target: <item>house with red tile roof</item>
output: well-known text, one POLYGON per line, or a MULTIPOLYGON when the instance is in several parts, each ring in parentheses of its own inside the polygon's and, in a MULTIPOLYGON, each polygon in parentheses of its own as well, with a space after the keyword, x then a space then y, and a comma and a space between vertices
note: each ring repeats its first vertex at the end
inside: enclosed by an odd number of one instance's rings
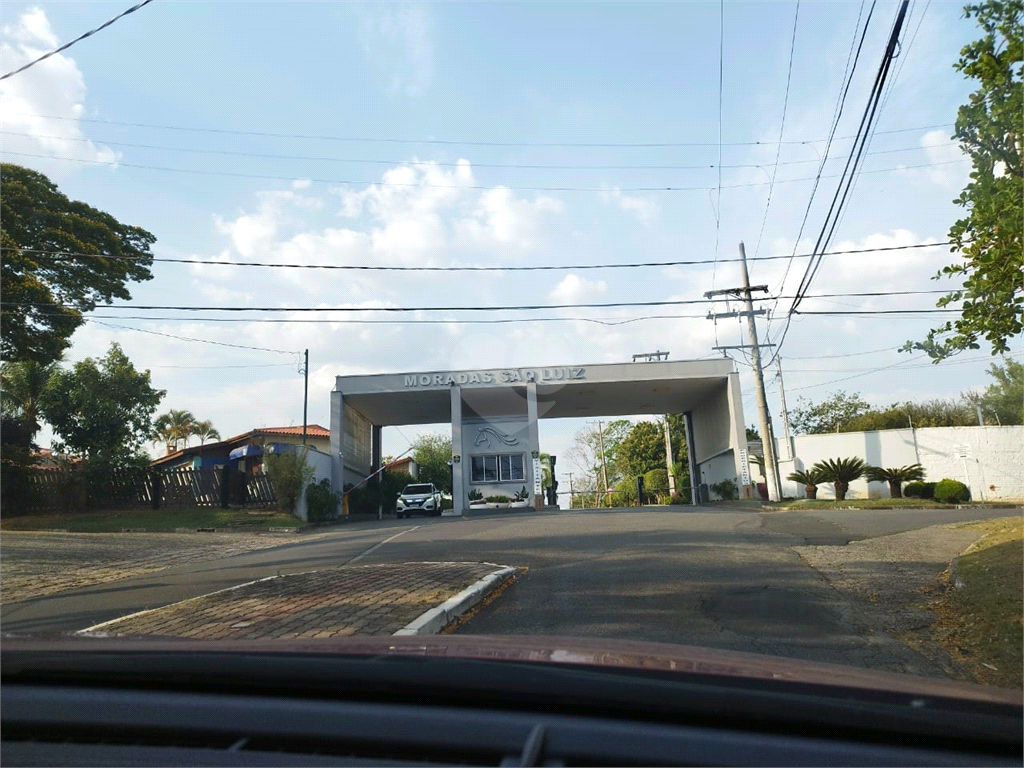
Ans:
MULTIPOLYGON (((303 444, 303 426, 267 427, 252 430, 221 441, 189 446, 153 460, 150 465, 155 469, 194 468, 208 468, 222 466, 230 462, 236 464, 237 469, 250 473, 263 464, 263 454, 284 451, 303 444)), ((330 431, 319 424, 307 424, 306 429, 306 444, 309 449, 328 454, 330 450, 330 431)))

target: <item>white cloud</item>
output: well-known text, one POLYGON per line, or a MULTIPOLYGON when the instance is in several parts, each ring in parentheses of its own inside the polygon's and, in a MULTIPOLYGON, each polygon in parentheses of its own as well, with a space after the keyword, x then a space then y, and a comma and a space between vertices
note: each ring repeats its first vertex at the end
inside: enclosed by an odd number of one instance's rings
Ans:
MULTIPOLYGON (((920 145, 925 151, 928 162, 934 164, 930 168, 920 169, 925 177, 933 183, 948 189, 962 189, 968 181, 971 165, 969 159, 962 150, 959 142, 949 141, 949 131, 936 129, 925 133, 920 140, 920 145)), ((908 173, 912 173, 915 169, 911 169, 908 173)))
POLYGON ((605 203, 618 205, 622 210, 634 214, 644 223, 652 221, 660 212, 660 205, 653 199, 624 194, 618 187, 601 193, 600 198, 605 203))
POLYGON ((541 216, 545 213, 556 213, 562 210, 561 202, 551 197, 539 196, 532 201, 515 197, 508 188, 496 187, 481 194, 471 214, 457 223, 456 227, 468 243, 483 246, 506 245, 513 244, 520 248, 527 249, 535 247, 541 228, 541 216))
POLYGON ((607 284, 604 280, 596 281, 591 281, 580 277, 574 273, 570 273, 548 294, 551 301, 557 303, 581 303, 593 300, 597 297, 607 292, 607 284))
POLYGON ((362 13, 359 23, 359 34, 365 53, 371 64, 387 81, 389 89, 393 92, 403 92, 408 95, 417 95, 426 90, 433 81, 435 57, 433 39, 433 22, 425 6, 372 4, 362 13))
MULTIPOLYGON (((57 54, 6 80, 0 90, 0 121, 6 134, 3 138, 3 151, 12 161, 39 169, 59 181, 82 167, 80 163, 34 157, 20 157, 17 153, 113 163, 118 160, 117 154, 108 147, 98 145, 87 139, 82 131, 79 120, 85 113, 86 88, 83 75, 72 58, 57 54)), ((8 72, 50 51, 59 44, 44 11, 33 7, 24 12, 13 24, 4 26, 0 35, 0 58, 8 72)))

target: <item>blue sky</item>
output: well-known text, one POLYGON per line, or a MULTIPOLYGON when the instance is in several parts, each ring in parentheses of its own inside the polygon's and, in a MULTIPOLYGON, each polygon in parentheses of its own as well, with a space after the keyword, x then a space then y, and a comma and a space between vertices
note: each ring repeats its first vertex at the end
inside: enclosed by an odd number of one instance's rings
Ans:
MULTIPOLYGON (((229 261, 419 265, 583 264, 735 257, 740 239, 752 258, 807 252, 821 226, 851 141, 835 141, 801 241, 795 242, 836 107, 857 21, 870 2, 800 3, 782 146, 775 167, 796 3, 449 3, 437 4, 231 3, 158 0, 65 52, 0 84, 1 156, 48 173, 64 192, 155 233, 158 257, 229 261)), ((739 284, 735 262, 651 269, 475 274, 361 273, 156 264, 152 281, 133 287, 134 304, 223 306, 432 306, 418 319, 451 319, 447 325, 280 324, 211 321, 217 314, 101 310, 75 335, 68 361, 102 354, 114 340, 168 392, 164 404, 211 419, 225 436, 257 427, 301 423, 302 392, 296 353, 311 350, 310 420, 328 425, 328 396, 335 374, 614 362, 660 347, 677 360, 713 355, 712 345, 745 343, 736 321, 708 322, 704 306, 549 311, 539 315, 629 320, 652 314, 695 315, 610 326, 575 320, 473 326, 444 306, 699 299, 705 291, 739 284), (222 346, 156 334, 279 350, 285 354, 222 346)), ((943 241, 961 211, 954 204, 970 168, 950 137, 956 110, 972 88, 950 65, 976 31, 955 3, 914 1, 868 155, 832 246, 835 251, 943 241)), ((905 340, 922 338, 934 316, 802 316, 794 321, 781 351, 789 404, 844 389, 877 404, 955 395, 987 384, 987 349, 936 367, 895 351, 905 340)), ((2 68, 5 72, 120 13, 128 4, 101 2, 9 2, 2 7, 2 68)), ((946 287, 929 279, 952 255, 939 248, 827 257, 810 294, 932 290, 946 287)), ((879 1, 836 135, 854 134, 898 4, 879 1)), ((935 296, 808 298, 802 310, 929 308, 935 296)), ((751 280, 791 296, 807 263, 800 259, 751 262, 751 280)), ((579 423, 544 423, 543 449, 564 454, 579 423)), ((386 453, 401 453, 418 428, 385 431, 386 453)), ((739 356, 748 424, 757 420, 749 368, 739 356)), ((761 334, 777 339, 788 303, 781 300, 771 324, 761 321, 761 334)), ((768 396, 780 433, 778 389, 773 381, 768 396)))

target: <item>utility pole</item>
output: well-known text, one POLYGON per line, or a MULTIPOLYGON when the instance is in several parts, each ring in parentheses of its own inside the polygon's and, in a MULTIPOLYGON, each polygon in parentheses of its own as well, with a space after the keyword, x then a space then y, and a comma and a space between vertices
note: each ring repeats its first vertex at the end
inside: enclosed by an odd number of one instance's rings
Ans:
POLYGON ((570 492, 569 490, 570 498, 570 504, 569 508, 572 509, 574 508, 574 495, 573 476, 573 472, 568 473, 569 478, 570 492))
POLYGON ((781 366, 781 358, 776 355, 776 375, 779 385, 782 408, 783 423, 787 450, 788 459, 792 460, 794 457, 794 453, 787 406, 785 396, 781 366))
POLYGON ((747 318, 748 331, 762 440, 763 451, 770 499, 776 501, 781 500, 781 483, 775 454, 774 437, 765 394, 760 352, 754 316, 758 314, 765 314, 763 309, 755 311, 752 302, 751 293, 755 290, 767 292, 767 285, 750 287, 745 248, 743 242, 739 244, 743 282, 744 287, 707 292, 704 296, 709 297, 719 294, 730 294, 740 296, 744 302, 745 310, 741 312, 730 312, 718 314, 708 314, 711 320, 719 317, 742 316, 747 318))
POLYGON ((307 347, 304 352, 304 363, 303 367, 304 381, 304 395, 303 418, 302 445, 305 446, 307 442, 307 423, 308 401, 308 383, 309 361, 309 352, 307 347))
POLYGON ((599 419, 597 422, 599 429, 599 443, 601 455, 603 485, 601 495, 601 500, 607 502, 607 492, 608 488, 607 471, 604 445, 603 440, 603 422, 599 419))

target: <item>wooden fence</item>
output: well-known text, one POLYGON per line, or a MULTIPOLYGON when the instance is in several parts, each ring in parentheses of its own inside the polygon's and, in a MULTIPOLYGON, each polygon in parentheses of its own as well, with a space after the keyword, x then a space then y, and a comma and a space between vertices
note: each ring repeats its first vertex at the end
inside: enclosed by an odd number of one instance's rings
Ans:
POLYGON ((112 472, 100 481, 89 480, 81 470, 27 468, 18 472, 16 487, 6 488, 3 497, 3 511, 6 516, 31 512, 64 512, 145 506, 183 508, 203 507, 272 506, 277 502, 270 478, 262 474, 250 476, 229 467, 200 469, 180 468, 163 471, 126 469, 112 472))

